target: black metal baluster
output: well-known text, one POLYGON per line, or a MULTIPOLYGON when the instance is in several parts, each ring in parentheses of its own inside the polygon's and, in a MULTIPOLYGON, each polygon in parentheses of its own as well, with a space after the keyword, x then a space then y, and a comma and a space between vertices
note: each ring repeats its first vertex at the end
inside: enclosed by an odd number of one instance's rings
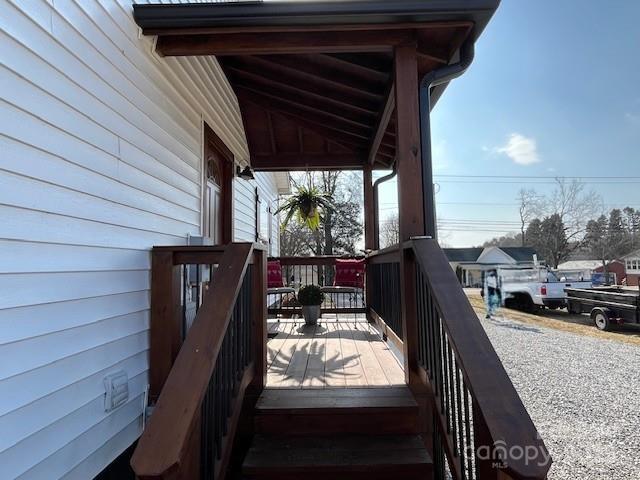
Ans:
POLYGON ((450 395, 451 419, 452 432, 454 439, 453 445, 454 455, 458 455, 457 443, 456 412, 455 393, 454 374, 454 370, 457 368, 452 357, 452 350, 448 341, 447 343, 447 353, 449 369, 448 368, 449 378, 449 386, 450 390, 449 395, 450 395))
POLYGON ((464 415, 465 420, 466 453, 467 463, 468 479, 473 480, 475 476, 474 473, 473 460, 475 456, 474 453, 474 445, 472 444, 471 433, 471 419, 469 405, 469 392, 465 381, 463 384, 464 415))

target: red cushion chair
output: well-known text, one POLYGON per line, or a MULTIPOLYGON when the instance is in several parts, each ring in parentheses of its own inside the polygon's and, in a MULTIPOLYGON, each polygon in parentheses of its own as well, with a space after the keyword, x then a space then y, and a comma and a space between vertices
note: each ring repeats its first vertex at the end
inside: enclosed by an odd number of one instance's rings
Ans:
POLYGON ((334 286, 351 287, 360 289, 364 288, 365 268, 365 260, 340 259, 336 259, 335 268, 334 286))
POLYGON ((271 260, 267 262, 267 288, 280 288, 284 286, 282 275, 282 268, 281 264, 279 260, 271 260))

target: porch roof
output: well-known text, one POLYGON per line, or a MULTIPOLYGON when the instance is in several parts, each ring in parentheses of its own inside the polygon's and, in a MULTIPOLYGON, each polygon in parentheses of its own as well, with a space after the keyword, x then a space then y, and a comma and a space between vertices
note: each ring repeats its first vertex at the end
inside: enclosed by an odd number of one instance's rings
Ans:
MULTIPOLYGON (((396 151, 396 131, 394 77, 394 47, 413 42, 417 47, 417 77, 458 60, 461 44, 470 36, 475 41, 498 6, 500 0, 438 0, 408 1, 354 0, 339 2, 278 1, 189 4, 154 4, 134 5, 134 18, 145 34, 158 36, 156 47, 161 56, 216 55, 238 99, 249 146, 251 166, 256 170, 338 169, 387 168, 394 163, 396 151)), ((432 90, 432 106, 446 87, 444 83, 432 90)))

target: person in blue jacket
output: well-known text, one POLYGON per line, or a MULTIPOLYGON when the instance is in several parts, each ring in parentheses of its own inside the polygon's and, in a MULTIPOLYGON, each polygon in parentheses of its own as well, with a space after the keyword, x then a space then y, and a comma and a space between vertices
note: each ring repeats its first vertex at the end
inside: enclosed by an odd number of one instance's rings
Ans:
POLYGON ((484 289, 484 299, 487 313, 485 318, 489 319, 493 317, 496 313, 501 304, 501 293, 499 283, 499 281, 496 270, 490 270, 485 274, 484 289))

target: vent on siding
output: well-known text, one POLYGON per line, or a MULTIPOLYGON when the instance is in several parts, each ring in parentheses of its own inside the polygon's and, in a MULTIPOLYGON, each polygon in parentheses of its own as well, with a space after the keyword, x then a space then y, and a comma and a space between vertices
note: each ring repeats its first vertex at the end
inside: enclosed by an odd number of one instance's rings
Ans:
POLYGON ((128 385, 128 377, 125 371, 121 371, 109 375, 104 378, 104 383, 106 392, 105 395, 105 406, 104 404, 105 411, 109 412, 122 405, 126 402, 129 396, 128 385))

